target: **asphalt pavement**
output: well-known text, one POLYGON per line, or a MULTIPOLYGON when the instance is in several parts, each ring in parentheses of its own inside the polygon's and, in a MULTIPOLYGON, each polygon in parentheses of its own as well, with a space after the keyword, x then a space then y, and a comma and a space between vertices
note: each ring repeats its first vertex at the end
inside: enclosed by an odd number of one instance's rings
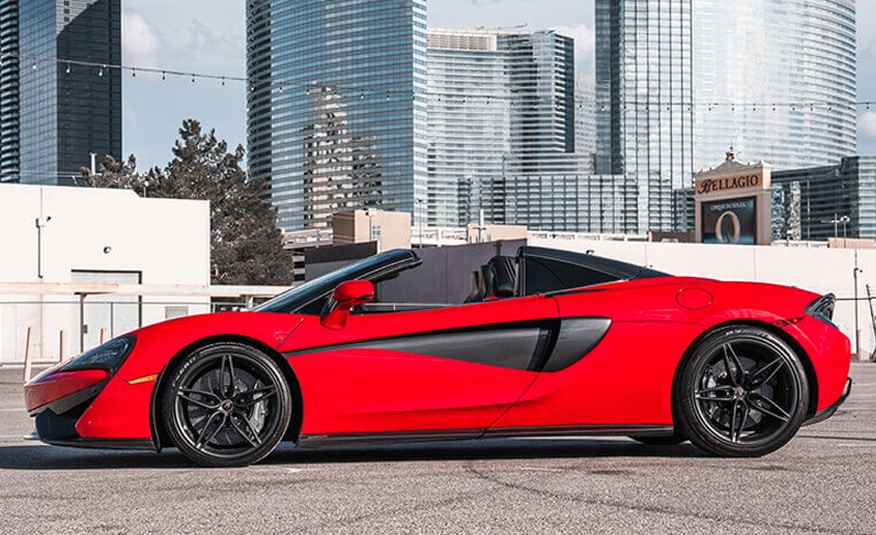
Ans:
POLYGON ((754 459, 724 459, 705 456, 688 443, 677 446, 645 446, 624 438, 475 441, 297 451, 285 445, 257 466, 233 469, 206 469, 194 466, 173 448, 162 453, 85 450, 47 446, 29 438, 34 426, 23 409, 19 369, 0 369, 0 534, 218 533, 345 533, 448 533, 576 533, 843 534, 876 533, 876 364, 852 364, 853 390, 849 400, 831 420, 802 429, 786 447, 766 457, 754 459))

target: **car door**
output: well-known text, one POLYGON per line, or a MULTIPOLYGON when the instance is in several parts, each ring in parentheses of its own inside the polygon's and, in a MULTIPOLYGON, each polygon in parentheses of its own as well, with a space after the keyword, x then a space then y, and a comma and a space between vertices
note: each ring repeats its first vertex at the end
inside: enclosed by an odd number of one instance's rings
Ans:
POLYGON ((536 377, 536 371, 543 363, 543 355, 556 331, 558 314, 555 299, 543 296, 530 296, 409 312, 351 315, 342 329, 334 330, 321 326, 319 317, 309 315, 281 347, 301 384, 303 407, 302 440, 342 438, 379 434, 421 436, 446 435, 463 437, 478 436, 517 400, 536 377))

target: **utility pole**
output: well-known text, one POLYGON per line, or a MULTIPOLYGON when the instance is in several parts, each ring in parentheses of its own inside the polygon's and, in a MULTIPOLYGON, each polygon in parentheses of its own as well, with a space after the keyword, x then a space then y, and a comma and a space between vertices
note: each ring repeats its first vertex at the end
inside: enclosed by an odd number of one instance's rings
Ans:
POLYGON ((855 250, 853 274, 854 292, 854 309, 855 331, 855 352, 857 360, 861 361, 861 352, 860 348, 861 332, 859 327, 858 284, 858 274, 864 271, 858 267, 858 259, 857 250, 855 250))

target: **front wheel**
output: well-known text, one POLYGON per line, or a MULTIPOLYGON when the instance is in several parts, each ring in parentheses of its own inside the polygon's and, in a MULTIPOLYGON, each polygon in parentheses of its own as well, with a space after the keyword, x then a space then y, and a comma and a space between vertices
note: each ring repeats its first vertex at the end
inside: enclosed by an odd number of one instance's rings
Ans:
POLYGON ((270 357, 253 347, 236 343, 217 343, 201 348, 185 358, 171 371, 162 396, 162 414, 166 428, 176 446, 193 462, 207 466, 242 466, 257 462, 272 452, 284 435, 291 417, 292 400, 289 388, 281 371, 270 357))
POLYGON ((682 373, 675 386, 676 413, 681 431, 693 444, 713 455, 743 457, 764 455, 779 449, 794 436, 806 417, 809 395, 805 371, 796 353, 780 338, 765 329, 749 326, 736 326, 714 332, 701 343, 683 365, 682 373))

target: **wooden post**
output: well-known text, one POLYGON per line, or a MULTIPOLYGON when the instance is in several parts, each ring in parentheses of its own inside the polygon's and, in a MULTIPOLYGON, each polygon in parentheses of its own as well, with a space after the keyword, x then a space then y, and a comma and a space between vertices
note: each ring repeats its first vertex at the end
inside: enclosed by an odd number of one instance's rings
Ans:
POLYGON ((105 328, 101 328, 100 331, 100 335, 99 339, 101 345, 105 343, 106 342, 107 334, 107 329, 105 328))
POLYGON ((59 362, 63 361, 67 350, 66 345, 67 347, 66 332, 62 329, 59 334, 59 362))
POLYGON ((33 328, 29 326, 27 327, 26 342, 24 361, 24 374, 23 378, 24 382, 29 381, 31 376, 32 360, 31 352, 32 338, 32 332, 33 328))

